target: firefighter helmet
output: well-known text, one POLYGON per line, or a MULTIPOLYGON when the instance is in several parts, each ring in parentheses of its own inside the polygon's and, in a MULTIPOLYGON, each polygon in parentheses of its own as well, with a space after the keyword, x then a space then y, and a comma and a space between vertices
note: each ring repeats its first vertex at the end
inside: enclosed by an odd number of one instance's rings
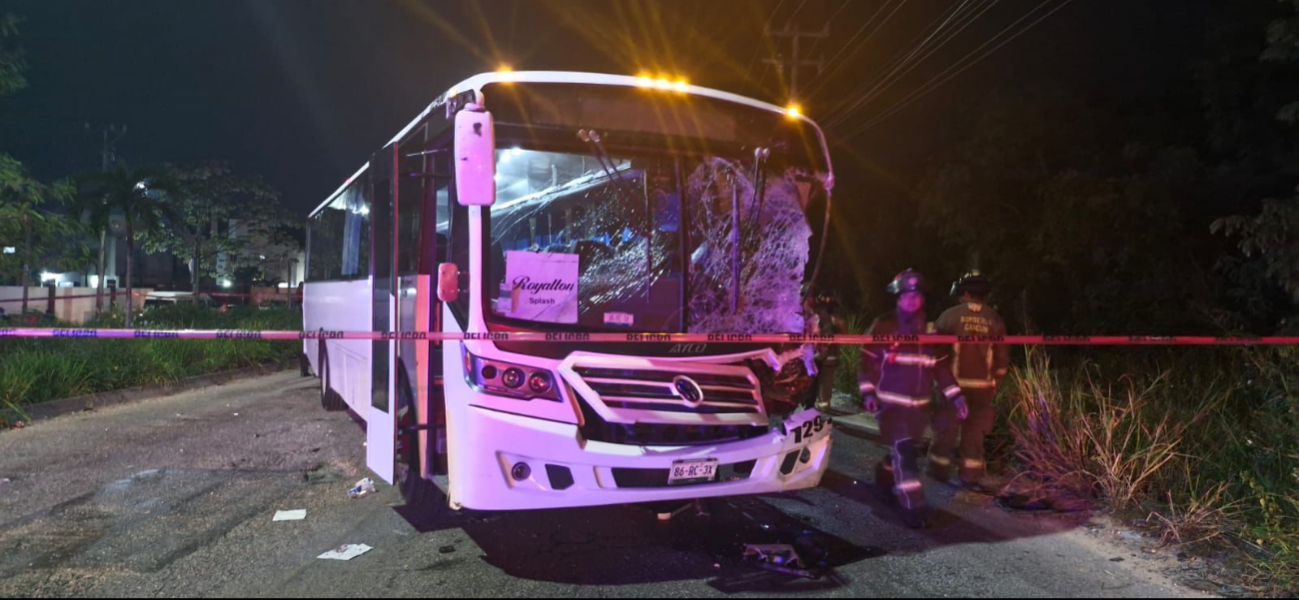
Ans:
POLYGON ((925 280, 921 274, 912 269, 907 269, 896 275, 887 288, 888 293, 896 296, 909 292, 924 292, 925 280))
POLYGON ((971 293, 980 296, 985 296, 991 292, 992 282, 980 271, 976 269, 965 273, 953 283, 951 290, 951 296, 959 297, 965 293, 971 293))

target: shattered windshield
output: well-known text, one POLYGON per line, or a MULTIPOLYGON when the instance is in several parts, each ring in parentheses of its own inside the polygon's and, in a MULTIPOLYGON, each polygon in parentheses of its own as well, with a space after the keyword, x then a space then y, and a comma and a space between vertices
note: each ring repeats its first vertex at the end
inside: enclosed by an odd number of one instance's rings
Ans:
POLYGON ((626 330, 645 332, 802 332, 799 294, 806 268, 811 230, 803 214, 810 187, 802 170, 764 171, 765 191, 754 197, 754 161, 717 157, 611 156, 602 164, 598 154, 543 152, 515 148, 497 151, 497 200, 492 209, 486 275, 488 312, 494 320, 577 331, 626 330))

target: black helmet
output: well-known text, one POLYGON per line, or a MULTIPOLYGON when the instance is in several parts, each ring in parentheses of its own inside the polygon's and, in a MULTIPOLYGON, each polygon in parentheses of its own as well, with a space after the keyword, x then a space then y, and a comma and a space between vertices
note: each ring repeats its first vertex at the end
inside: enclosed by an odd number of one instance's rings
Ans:
POLYGON ((919 273, 912 269, 906 269, 895 276, 888 286, 887 291, 891 294, 896 296, 909 292, 919 292, 923 293, 926 281, 923 276, 919 273))
POLYGON ((980 296, 987 296, 991 291, 992 284, 989 278, 982 274, 978 269, 968 271, 964 274, 953 283, 951 290, 951 295, 957 297, 967 292, 980 296))

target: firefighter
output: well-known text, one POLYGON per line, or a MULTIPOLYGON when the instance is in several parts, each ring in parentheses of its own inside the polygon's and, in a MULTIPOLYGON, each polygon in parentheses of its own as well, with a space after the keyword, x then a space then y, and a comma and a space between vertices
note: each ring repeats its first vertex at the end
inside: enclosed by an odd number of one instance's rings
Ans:
MULTIPOLYGON (((876 484, 885 492, 891 491, 904 511, 904 519, 908 526, 919 529, 925 526, 926 503, 918 468, 918 449, 930 419, 930 399, 936 381, 944 397, 959 411, 965 403, 947 360, 945 347, 896 342, 886 346, 867 346, 863 348, 859 384, 864 407, 869 412, 876 413, 881 433, 891 450, 876 468, 876 484)), ((886 289, 897 298, 896 314, 879 317, 868 332, 873 335, 915 335, 927 332, 924 308, 923 276, 909 269, 897 275, 886 289)))
MULTIPOLYGON (((953 454, 959 440, 959 479, 963 489, 986 494, 988 490, 981 482, 985 469, 984 437, 991 431, 995 417, 992 404, 999 381, 1006 375, 1009 361, 1009 347, 1003 344, 959 343, 952 346, 951 368, 964 397, 968 400, 968 418, 958 422, 956 407, 940 406, 934 412, 933 424, 934 438, 929 455, 930 474, 936 479, 943 481, 950 479, 953 454)), ((937 333, 944 335, 975 336, 1004 336, 1006 332, 1003 320, 986 301, 992 286, 990 280, 976 269, 964 274, 953 284, 951 294, 960 300, 960 304, 945 311, 937 321, 937 333)))

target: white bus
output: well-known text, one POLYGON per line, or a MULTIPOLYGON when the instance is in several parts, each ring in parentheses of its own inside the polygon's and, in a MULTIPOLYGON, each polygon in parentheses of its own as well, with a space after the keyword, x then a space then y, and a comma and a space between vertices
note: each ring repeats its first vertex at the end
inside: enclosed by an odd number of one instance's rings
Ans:
POLYGON ((303 329, 395 332, 396 341, 305 340, 303 365, 320 376, 323 407, 351 411, 366 423, 368 469, 399 488, 410 503, 445 497, 453 508, 500 510, 570 507, 788 491, 817 486, 829 463, 831 424, 813 406, 815 371, 810 346, 743 343, 593 343, 582 339, 591 332, 696 333, 804 333, 801 290, 814 268, 810 240, 823 233, 834 176, 821 129, 796 111, 714 90, 662 79, 567 72, 509 72, 473 76, 443 94, 311 214, 303 329), (470 341, 438 343, 400 340, 401 333, 421 331, 481 333, 470 341), (491 339, 491 332, 553 332, 546 343, 491 339))

